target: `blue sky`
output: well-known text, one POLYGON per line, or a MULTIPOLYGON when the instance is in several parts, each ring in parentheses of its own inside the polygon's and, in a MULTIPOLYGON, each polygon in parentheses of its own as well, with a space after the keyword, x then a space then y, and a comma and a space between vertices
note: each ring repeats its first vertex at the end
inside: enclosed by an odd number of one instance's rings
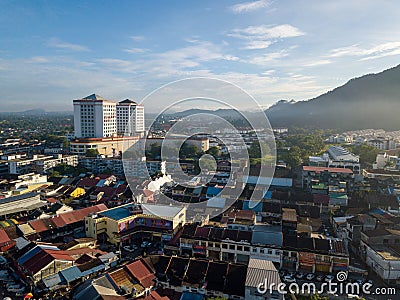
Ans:
MULTIPOLYGON (((316 96, 344 83, 351 78, 383 70, 398 65, 400 60, 400 3, 396 1, 277 1, 254 1, 10 1, 0 1, 0 111, 16 111, 40 107, 49 110, 72 110, 72 99, 80 98, 95 92, 109 99, 118 100, 130 98, 138 101, 153 90, 166 83, 183 78, 200 76, 215 77, 235 83, 253 95, 264 108, 281 99, 305 100, 316 96)), ((153 111, 156 107, 146 107, 147 111, 153 111)), ((236 104, 245 108, 245 102, 236 104)))

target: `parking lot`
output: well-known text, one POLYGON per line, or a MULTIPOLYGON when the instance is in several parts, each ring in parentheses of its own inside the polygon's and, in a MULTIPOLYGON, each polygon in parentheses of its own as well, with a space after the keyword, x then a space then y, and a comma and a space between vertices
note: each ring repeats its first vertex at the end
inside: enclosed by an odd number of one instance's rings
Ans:
MULTIPOLYGON (((313 283, 316 289, 317 293, 323 292, 322 294, 329 296, 331 298, 338 298, 346 296, 345 287, 346 284, 349 283, 357 284, 360 288, 360 297, 362 290, 362 284, 368 283, 374 286, 374 282, 371 280, 356 279, 358 280, 351 279, 347 279, 340 281, 337 279, 336 274, 325 274, 315 273, 297 272, 284 270, 280 270, 279 272, 282 282, 286 283, 287 289, 292 283, 296 283, 299 287, 300 293, 303 286, 307 292, 308 290, 307 286, 311 283, 313 283), (343 283, 344 291, 340 294, 339 285, 337 285, 338 289, 336 292, 330 292, 328 286, 329 282, 336 283, 343 283)), ((357 295, 351 294, 346 295, 351 299, 352 297, 357 299, 357 295)), ((332 288, 333 291, 336 286, 332 288)))

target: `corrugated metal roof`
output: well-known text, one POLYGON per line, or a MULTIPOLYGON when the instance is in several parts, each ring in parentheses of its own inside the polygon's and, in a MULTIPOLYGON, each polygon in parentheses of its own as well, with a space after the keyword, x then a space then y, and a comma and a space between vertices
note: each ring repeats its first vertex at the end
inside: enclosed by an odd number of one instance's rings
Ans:
POLYGON ((84 276, 82 274, 82 273, 77 266, 72 266, 72 267, 65 269, 59 272, 68 284, 69 283, 84 276))
POLYGON ((51 290, 58 285, 64 281, 60 274, 58 273, 47 277, 43 279, 43 282, 46 287, 51 290))

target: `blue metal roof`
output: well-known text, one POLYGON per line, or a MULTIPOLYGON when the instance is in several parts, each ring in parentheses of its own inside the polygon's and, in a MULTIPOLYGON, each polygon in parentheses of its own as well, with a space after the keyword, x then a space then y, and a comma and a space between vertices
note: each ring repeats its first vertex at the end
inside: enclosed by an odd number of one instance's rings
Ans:
POLYGON ((210 187, 208 187, 207 190, 206 194, 208 195, 206 196, 215 196, 219 194, 222 190, 222 188, 210 187))
POLYGON ((47 277, 43 279, 43 282, 46 287, 51 290, 52 289, 61 283, 65 282, 64 281, 62 277, 61 277, 59 273, 52 275, 47 277))
POLYGON ((107 217, 114 220, 120 220, 128 217, 132 215, 132 213, 131 209, 133 206, 133 204, 128 204, 123 206, 122 206, 107 210, 100 213, 99 214, 103 216, 107 217))
POLYGON ((251 210, 257 212, 262 212, 263 204, 261 201, 254 201, 246 200, 242 202, 244 203, 243 204, 242 209, 245 210, 251 210))
POLYGON ((84 276, 82 274, 82 273, 77 266, 72 266, 72 267, 65 269, 59 272, 68 284, 69 283, 84 276))
POLYGON ((37 246, 33 248, 20 257, 17 262, 18 262, 19 265, 21 265, 23 264, 30 259, 35 255, 41 251, 42 249, 41 247, 37 246))
POLYGON ((200 300, 204 299, 204 295, 197 293, 184 292, 181 296, 180 300, 200 300))

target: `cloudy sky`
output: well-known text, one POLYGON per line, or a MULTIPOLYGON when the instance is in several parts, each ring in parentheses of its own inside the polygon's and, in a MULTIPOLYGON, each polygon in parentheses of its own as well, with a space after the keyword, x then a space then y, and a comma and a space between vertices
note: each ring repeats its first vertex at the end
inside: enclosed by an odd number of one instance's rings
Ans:
MULTIPOLYGON (((251 2, 229 1, 6 1, 0 0, 0 111, 16 111, 40 107, 49 110, 72 110, 72 99, 81 98, 94 92, 110 99, 117 100, 128 98, 139 101, 146 95, 163 84, 183 78, 202 76, 219 78, 235 83, 253 95, 264 108, 281 99, 303 100, 314 97, 346 82, 351 78, 380 71, 397 65, 400 61, 400 7, 399 1, 340 1, 306 1, 262 0, 251 2)), ((157 108, 148 106, 147 112, 157 108)), ((245 102, 236 105, 245 107, 245 102)))

